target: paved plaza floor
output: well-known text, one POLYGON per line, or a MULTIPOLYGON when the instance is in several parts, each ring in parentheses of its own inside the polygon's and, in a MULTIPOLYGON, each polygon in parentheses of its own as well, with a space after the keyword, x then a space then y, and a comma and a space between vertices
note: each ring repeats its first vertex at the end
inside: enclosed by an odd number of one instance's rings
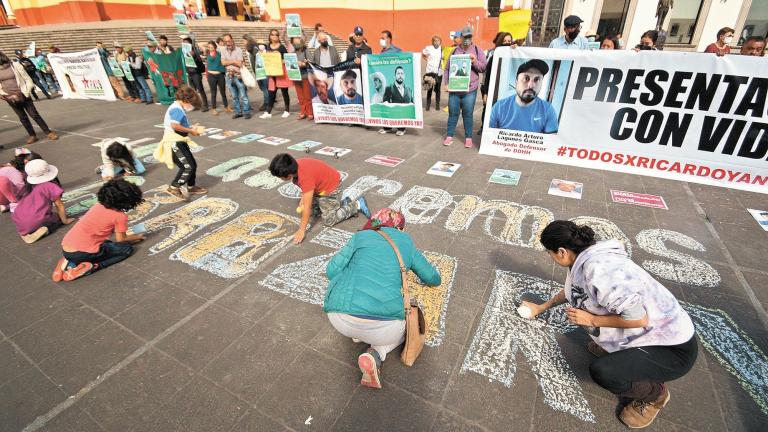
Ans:
MULTIPOLYGON (((132 222, 144 222, 150 232, 128 260, 77 281, 53 283, 50 277, 66 227, 30 246, 19 238, 7 213, 0 220, 0 431, 398 431, 609 431, 625 429, 615 417, 616 398, 590 380, 586 333, 566 324, 562 309, 532 323, 514 315, 514 302, 523 296, 545 298, 561 287, 566 274, 539 247, 535 234, 551 219, 572 219, 596 226, 601 238, 616 237, 625 243, 633 258, 681 299, 699 329, 700 355, 692 372, 669 385, 672 398, 649 431, 759 431, 768 426, 768 334, 764 312, 768 304, 768 237, 746 209, 768 209, 768 196, 648 177, 478 155, 478 149, 464 149, 461 131, 452 147, 441 146, 447 113, 425 111, 425 128, 399 137, 369 129, 278 118, 269 119, 232 120, 229 116, 192 112, 192 122, 241 133, 225 140, 197 137, 198 183, 211 191, 184 203, 163 192, 175 172, 153 162, 140 182, 148 202, 131 214, 132 222), (383 365, 383 390, 362 388, 356 358, 365 348, 339 335, 321 311, 326 261, 364 221, 359 216, 329 229, 316 223, 301 246, 289 243, 297 224, 295 189, 264 174, 269 159, 279 151, 305 156, 286 147, 306 140, 353 150, 341 158, 315 155, 348 174, 342 185, 352 191, 364 191, 371 207, 397 206, 409 215, 408 232, 440 269, 444 284, 436 288, 412 287, 426 308, 430 325, 428 346, 413 368, 403 367, 395 351, 383 365), (610 189, 663 196, 668 211, 612 202, 610 189), (552 178, 583 182, 581 200, 547 194, 552 178), (487 182, 495 167, 523 173, 517 187, 487 182), (239 143, 231 139, 251 133, 288 138, 287 144, 239 143), (463 164, 451 178, 425 174, 437 160, 463 164), (364 162, 374 154, 406 159, 395 168, 364 162)), ((58 99, 36 103, 45 120, 62 135, 58 141, 41 141, 29 146, 59 168, 68 210, 78 214, 91 205, 100 180, 93 170, 101 161, 95 143, 108 136, 133 140, 145 159, 161 136, 165 107, 58 99)), ((27 135, 5 103, 0 105, 0 159, 8 161, 27 135)))

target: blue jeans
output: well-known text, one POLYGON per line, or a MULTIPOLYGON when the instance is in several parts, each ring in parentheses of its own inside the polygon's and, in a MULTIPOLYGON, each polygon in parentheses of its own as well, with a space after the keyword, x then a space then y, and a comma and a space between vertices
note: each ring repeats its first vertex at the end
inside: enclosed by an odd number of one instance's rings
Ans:
POLYGON ((257 81, 260 88, 263 94, 263 105, 266 109, 270 104, 270 93, 268 89, 268 78, 257 81))
POLYGON ((69 252, 63 251, 63 256, 72 264, 77 265, 83 262, 89 262, 98 266, 91 271, 96 271, 117 263, 129 257, 133 253, 133 248, 131 244, 124 242, 113 242, 106 239, 100 246, 98 251, 94 253, 86 252, 69 252))
POLYGON ((52 89, 49 89, 48 83, 47 83, 43 73, 37 69, 34 74, 35 76, 31 77, 37 86, 38 85, 45 95, 48 96, 52 91, 52 89), (36 82, 35 80, 36 77, 36 82))
POLYGON ((139 95, 140 99, 144 102, 152 102, 153 98, 151 90, 146 81, 145 77, 138 74, 134 74, 135 80, 135 84, 137 88, 139 95))
POLYGON ((449 115, 447 127, 447 136, 453 138, 458 121, 460 110, 462 115, 465 132, 465 138, 471 138, 473 135, 473 112, 476 100, 477 90, 463 94, 455 93, 449 93, 449 115))
POLYGON ((52 74, 44 73, 41 72, 42 76, 44 77, 44 81, 46 81, 49 89, 49 92, 55 91, 56 92, 60 92, 60 89, 52 74))
POLYGON ((241 78, 226 75, 226 83, 233 97, 233 109, 236 114, 249 114, 251 110, 247 93, 247 89, 241 78))

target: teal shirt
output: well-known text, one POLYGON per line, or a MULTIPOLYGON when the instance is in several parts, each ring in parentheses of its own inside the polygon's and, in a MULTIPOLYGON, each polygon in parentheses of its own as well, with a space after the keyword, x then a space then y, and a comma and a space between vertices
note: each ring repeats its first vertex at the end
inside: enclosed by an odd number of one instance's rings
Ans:
MULTIPOLYGON (((327 266, 326 273, 330 281, 324 302, 324 311, 389 319, 405 320, 401 289, 402 285, 399 264, 394 251, 388 242, 377 233, 371 230, 364 230, 354 234, 347 244, 333 257, 327 266)), ((382 228, 396 244, 401 254, 406 267, 414 272, 424 284, 431 286, 441 285, 440 274, 416 247, 408 234, 393 228, 382 228)))
POLYGON ((207 67, 209 71, 217 71, 222 73, 226 72, 226 68, 222 65, 221 60, 221 55, 218 51, 215 56, 210 56, 210 51, 206 50, 207 67))

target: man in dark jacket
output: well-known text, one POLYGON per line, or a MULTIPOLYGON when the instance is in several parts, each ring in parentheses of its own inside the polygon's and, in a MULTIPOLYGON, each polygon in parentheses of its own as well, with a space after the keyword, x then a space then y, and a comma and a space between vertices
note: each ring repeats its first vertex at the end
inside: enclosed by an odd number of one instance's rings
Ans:
POLYGON ((363 30, 360 26, 356 26, 353 31, 352 40, 353 43, 348 46, 346 60, 348 61, 353 60, 356 65, 360 65, 362 56, 366 54, 372 54, 372 50, 365 42, 363 34, 363 30))

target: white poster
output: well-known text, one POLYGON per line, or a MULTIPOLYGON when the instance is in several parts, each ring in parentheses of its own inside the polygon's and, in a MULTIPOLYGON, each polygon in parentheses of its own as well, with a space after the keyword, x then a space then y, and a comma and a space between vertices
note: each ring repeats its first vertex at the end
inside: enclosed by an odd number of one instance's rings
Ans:
POLYGON ((649 51, 581 51, 502 47, 495 51, 487 106, 480 153, 652 176, 764 193, 768 193, 768 123, 766 119, 766 95, 768 91, 768 63, 759 57, 735 56, 718 57, 699 53, 649 51))
POLYGON ((97 50, 96 48, 84 51, 69 53, 48 54, 48 58, 62 90, 63 98, 108 100, 112 101, 116 100, 115 96, 97 50))

